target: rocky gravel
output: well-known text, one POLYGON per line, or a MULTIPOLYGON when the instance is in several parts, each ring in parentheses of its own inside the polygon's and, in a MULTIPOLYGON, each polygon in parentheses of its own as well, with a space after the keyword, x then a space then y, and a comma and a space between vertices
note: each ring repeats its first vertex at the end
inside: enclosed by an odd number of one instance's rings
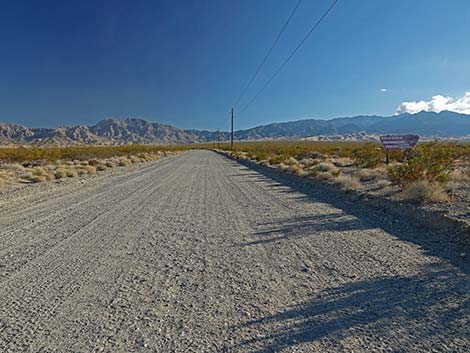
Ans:
POLYGON ((470 345, 470 268, 468 259, 438 242, 432 229, 420 228, 395 220, 376 217, 358 207, 347 206, 331 196, 300 188, 250 169, 212 151, 193 151, 140 168, 78 182, 43 184, 17 189, 0 197, 0 352, 467 352, 470 345))

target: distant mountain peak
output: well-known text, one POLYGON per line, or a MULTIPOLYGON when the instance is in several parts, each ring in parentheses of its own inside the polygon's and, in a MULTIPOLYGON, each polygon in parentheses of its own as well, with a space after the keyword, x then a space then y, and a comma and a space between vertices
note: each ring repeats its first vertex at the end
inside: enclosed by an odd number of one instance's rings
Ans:
MULTIPOLYGON (((439 113, 431 112, 408 113, 386 117, 361 115, 347 118, 337 118, 329 120, 308 119, 288 122, 277 122, 235 132, 235 140, 294 139, 308 139, 314 137, 337 136, 341 135, 359 138, 368 134, 373 135, 392 133, 413 133, 423 136, 446 137, 457 137, 470 136, 470 115, 461 114, 448 111, 444 111, 439 113)), ((212 142, 217 139, 217 132, 204 130, 183 130, 167 124, 152 122, 136 117, 130 117, 125 119, 107 118, 91 126, 78 125, 72 126, 65 126, 54 129, 40 128, 28 128, 21 125, 10 123, 0 123, 0 144, 56 144, 60 145, 83 144, 120 144, 133 143, 156 144, 212 142)), ((229 140, 229 132, 220 132, 221 140, 229 140)))

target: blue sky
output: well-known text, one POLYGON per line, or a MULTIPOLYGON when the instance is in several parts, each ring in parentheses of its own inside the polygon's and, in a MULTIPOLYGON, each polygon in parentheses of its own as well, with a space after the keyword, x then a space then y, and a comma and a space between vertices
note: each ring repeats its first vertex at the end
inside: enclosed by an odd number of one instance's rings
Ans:
MULTIPOLYGON (((229 129, 228 111, 257 67, 297 1, 278 0, 108 1, 15 1, 0 2, 0 121, 21 123, 31 127, 94 123, 106 117, 139 117, 172 124, 182 128, 229 129)), ((335 8, 284 69, 243 115, 236 115, 236 128, 245 128, 270 122, 367 114, 392 115, 402 101, 428 100, 435 95, 462 97, 470 88, 470 0, 340 0, 335 8)), ((246 94, 241 106, 250 99, 281 63, 330 4, 330 0, 304 0, 257 79, 246 94)))

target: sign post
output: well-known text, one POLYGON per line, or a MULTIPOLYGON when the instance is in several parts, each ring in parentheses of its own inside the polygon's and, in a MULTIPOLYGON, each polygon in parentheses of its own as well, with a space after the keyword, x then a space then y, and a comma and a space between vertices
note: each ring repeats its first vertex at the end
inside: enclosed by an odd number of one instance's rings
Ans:
POLYGON ((413 148, 419 140, 419 135, 414 135, 408 134, 410 135, 390 135, 380 136, 380 140, 386 150, 386 163, 388 166, 390 159, 390 151, 396 149, 405 150, 413 148))

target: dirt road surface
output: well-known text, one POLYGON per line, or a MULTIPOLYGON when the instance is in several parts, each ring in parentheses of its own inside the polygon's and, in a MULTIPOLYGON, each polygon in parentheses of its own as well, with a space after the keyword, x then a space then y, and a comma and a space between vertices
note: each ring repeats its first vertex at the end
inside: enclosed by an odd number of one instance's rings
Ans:
POLYGON ((123 174, 52 186, 31 186, 35 192, 20 190, 1 196, 0 208, 0 352, 435 352, 470 352, 470 281, 468 257, 453 252, 431 231, 408 226, 399 220, 371 216, 354 205, 347 205, 326 195, 308 193, 279 182, 210 151, 194 151, 123 174))

